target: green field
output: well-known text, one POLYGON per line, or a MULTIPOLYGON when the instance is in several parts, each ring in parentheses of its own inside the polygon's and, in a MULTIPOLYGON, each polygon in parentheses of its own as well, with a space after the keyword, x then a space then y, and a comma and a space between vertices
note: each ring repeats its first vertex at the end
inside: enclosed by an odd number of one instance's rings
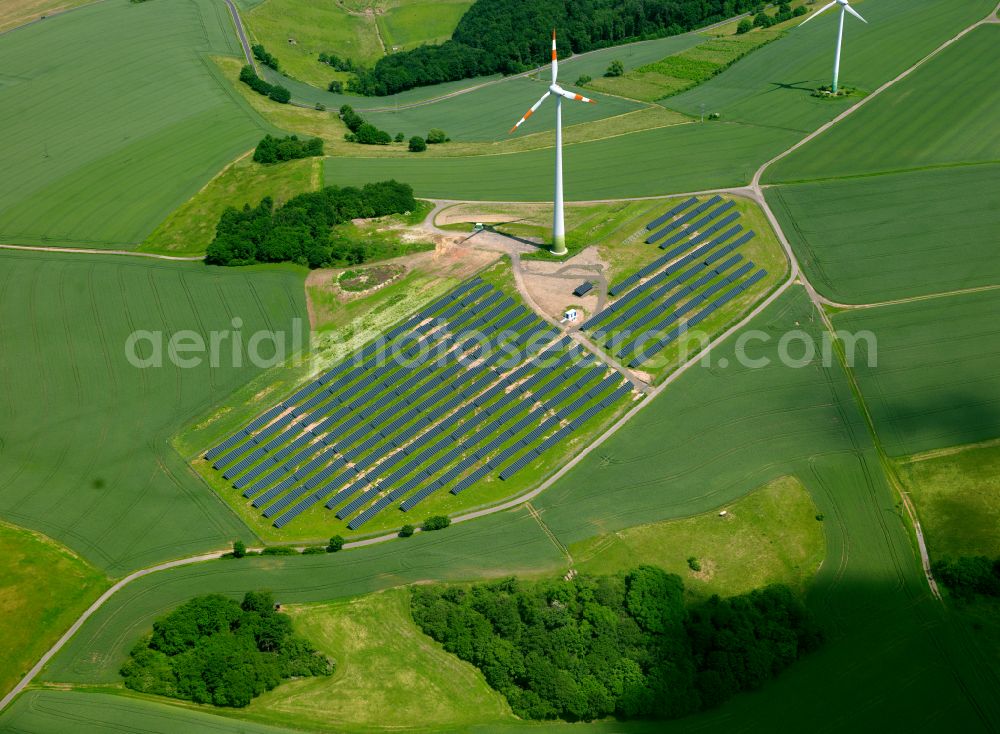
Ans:
POLYGON ((909 76, 832 128, 778 163, 767 172, 766 182, 782 182, 861 175, 966 163, 1000 162, 1000 127, 996 123, 1000 110, 1000 85, 996 84, 995 52, 1000 40, 1000 25, 983 25, 973 30, 909 76))
POLYGON ((575 543, 568 548, 581 573, 608 574, 646 564, 657 565, 683 578, 686 592, 696 598, 713 595, 732 596, 776 583, 803 590, 823 561, 824 543, 822 524, 817 521, 817 509, 805 488, 795 478, 785 477, 776 480, 731 504, 691 517, 632 527, 613 533, 575 543), (694 557, 701 568, 697 572, 689 566, 688 559, 694 557))
POLYGON ((264 196, 270 196, 277 206, 296 194, 318 190, 322 184, 322 161, 318 158, 295 160, 267 166, 255 163, 249 158, 243 158, 224 170, 193 197, 167 217, 143 243, 139 251, 184 255, 201 255, 214 238, 216 225, 226 207, 242 208, 246 204, 256 206, 264 196))
MULTIPOLYGON (((754 52, 722 74, 683 94, 670 98, 668 106, 696 116, 704 104, 706 111, 719 111, 723 120, 736 120, 809 132, 854 103, 857 99, 825 100, 810 96, 817 87, 830 83, 836 30, 836 13, 828 13, 802 27, 794 29, 778 40, 754 52)), ((859 10, 869 24, 853 21, 845 25, 841 82, 869 92, 891 79, 968 25, 988 15, 996 5, 991 0, 880 0, 866 3, 859 10)))
POLYGON ((998 164, 919 171, 879 176, 776 186, 765 189, 766 197, 811 281, 824 296, 843 303, 869 303, 996 284, 1000 275, 1000 263, 995 256, 994 235, 1000 225, 1000 192, 995 185, 1000 171, 998 164))
POLYGON ((242 734, 290 734, 299 730, 279 728, 245 721, 235 722, 204 712, 144 699, 101 693, 46 690, 31 690, 20 696, 4 714, 3 726, 7 732, 34 732, 38 734, 94 734, 111 731, 140 731, 146 734, 216 734, 238 731, 242 734))
MULTIPOLYGON (((510 138, 510 130, 524 112, 544 94, 550 81, 539 81, 524 77, 508 79, 503 84, 486 87, 431 104, 395 109, 390 106, 379 111, 363 113, 367 120, 392 134, 401 131, 407 136, 424 135, 431 128, 442 128, 454 141, 501 141, 510 138)), ((596 95, 597 104, 586 104, 567 101, 563 106, 563 125, 568 126, 612 117, 642 108, 639 103, 604 95, 596 95)), ((551 130, 555 127, 555 108, 551 101, 515 134, 521 136, 551 130)))
POLYGON ((927 300, 875 309, 845 312, 834 317, 835 327, 853 332, 869 330, 878 338, 877 366, 870 367, 866 349, 860 347, 855 371, 887 453, 895 457, 991 439, 1000 435, 1000 380, 996 368, 1000 354, 1000 339, 995 316, 1000 305, 1000 290, 927 300))
POLYGON ((440 43, 449 40, 460 19, 472 4, 472 0, 420 0, 416 2, 403 0, 399 2, 389 3, 384 13, 376 15, 376 21, 388 51, 403 50, 426 44, 440 43))
POLYGON ((205 54, 236 53, 237 46, 226 6, 206 0, 133 4, 125 0, 109 0, 0 36, 0 126, 5 132, 0 148, 5 174, 0 180, 0 238, 1 242, 121 248, 138 245, 168 213, 188 199, 227 163, 252 146, 265 130, 263 122, 231 92, 205 54), (98 51, 92 41, 102 38, 98 51))
POLYGON ((78 556, 42 535, 0 522, 0 636, 4 641, 0 654, 0 694, 6 694, 98 595, 109 584, 105 576, 78 556))
POLYGON ((251 719, 330 732, 379 728, 450 728, 494 721, 514 720, 505 700, 490 688, 477 668, 451 655, 418 628, 410 615, 408 589, 396 589, 330 604, 292 606, 283 610, 291 615, 297 633, 307 637, 322 652, 336 661, 336 672, 332 678, 293 681, 254 700, 247 712, 251 719))
POLYGON ((471 0, 366 0, 362 2, 330 2, 323 4, 302 0, 264 0, 245 16, 244 20, 255 42, 261 43, 278 58, 283 72, 296 79, 324 90, 331 79, 346 77, 318 61, 319 53, 331 53, 369 67, 388 52, 449 39, 461 17, 471 4, 471 0))
POLYGON ((385 54, 376 29, 374 16, 361 13, 349 13, 336 3, 319 4, 300 0, 266 0, 245 16, 245 23, 254 42, 262 44, 277 57, 283 71, 293 77, 325 89, 331 79, 341 77, 332 68, 317 61, 320 53, 333 53, 369 67, 385 54))
POLYGON ((565 572, 565 557, 526 510, 521 508, 431 533, 419 533, 413 537, 333 554, 226 559, 150 575, 130 584, 97 612, 42 674, 49 681, 117 683, 119 666, 136 639, 150 629, 153 621, 184 600, 202 593, 223 593, 238 598, 249 588, 267 588, 284 604, 333 601, 423 580, 453 581, 521 574, 565 572))
MULTIPOLYGON (((786 24, 769 28, 756 28, 747 34, 736 36, 734 30, 725 36, 714 35, 693 47, 633 69, 618 77, 596 76, 585 88, 651 102, 657 101, 689 89, 719 73, 737 60, 759 47, 779 38, 783 34, 786 24)), ((787 21, 787 25, 797 24, 799 19, 787 21)))
POLYGON ((991 557, 1000 557, 1000 535, 996 531, 1000 518, 1000 448, 995 441, 986 444, 931 452, 910 457, 900 462, 900 474, 916 505, 932 558, 984 555, 991 557))
POLYGON ((7 0, 0 9, 0 32, 4 32, 22 25, 39 20, 46 16, 72 9, 88 2, 90 0, 7 0))
MULTIPOLYGON (((264 69, 265 76, 286 86, 293 93, 293 99, 311 106, 319 101, 331 109, 336 109, 344 103, 349 103, 360 111, 393 110, 397 107, 430 103, 452 94, 476 88, 487 83, 490 92, 505 96, 505 87, 521 77, 503 77, 496 75, 420 87, 386 97, 362 97, 326 92, 326 81, 319 87, 264 69)), ((563 83, 568 85, 581 75, 600 76, 612 60, 621 60, 627 70, 657 60, 667 55, 686 49, 705 39, 695 32, 598 50, 560 61, 560 73, 563 83)), ((549 62, 541 56, 538 60, 540 66, 549 62)), ((515 113, 514 122, 522 111, 515 113)), ((529 100, 525 110, 535 100, 529 100)))
MULTIPOLYGON (((797 136, 787 131, 729 123, 705 122, 634 133, 625 136, 566 146, 563 153, 567 200, 653 196, 668 191, 692 191, 747 183, 759 162, 792 144, 797 136), (628 159, 629 165, 608 167, 608 160, 628 159)), ((515 154, 459 158, 395 159, 358 158, 326 160, 325 182, 338 184, 361 183, 395 177, 411 184, 418 195, 433 198, 533 201, 551 200, 553 150, 540 150, 515 154)))
MULTIPOLYGON (((704 730, 737 720, 746 731, 792 730, 821 718, 833 727, 890 726, 920 729, 925 722, 946 720, 965 732, 985 729, 975 706, 982 706, 986 722, 994 715, 993 672, 970 641, 928 595, 907 534, 839 367, 791 369, 776 363, 764 369, 697 368, 690 371, 631 422, 536 501, 541 518, 562 543, 569 544, 631 525, 696 514, 731 502, 772 479, 793 474, 803 482, 824 519, 827 557, 806 597, 831 634, 825 647, 760 692, 736 698, 717 711, 657 727, 659 731, 704 730)), ((154 618, 186 598, 210 590, 236 595, 247 588, 270 587, 284 603, 340 599, 417 580, 464 579, 511 573, 550 573, 566 565, 562 551, 523 508, 455 526, 445 531, 332 555, 221 561, 159 573, 132 583, 91 619, 44 673, 49 681, 113 683, 123 655, 154 618)), ((797 289, 779 299, 751 324, 773 335, 797 322, 813 334, 818 328, 804 293, 797 289)), ((774 341, 753 350, 753 356, 774 355, 774 341)), ((730 342, 719 353, 732 358, 730 342)))
MULTIPOLYGON (((163 368, 138 369, 126 359, 126 339, 136 330, 163 331, 166 339, 179 330, 231 330, 233 318, 242 318, 244 335, 263 329, 290 332, 293 318, 306 318, 300 271, 293 268, 210 269, 201 264, 146 264, 137 258, 6 252, 0 255, 0 340, 5 345, 0 355, 0 409, 5 421, 0 468, 0 511, 5 519, 46 533, 113 575, 171 558, 227 546, 236 536, 253 539, 240 521, 202 485, 167 442, 182 425, 203 413, 261 372, 246 360, 237 368, 222 350, 218 368, 210 368, 207 356, 200 366, 182 370, 165 358, 163 368)), ((151 347, 141 342, 138 352, 149 357, 151 347)))

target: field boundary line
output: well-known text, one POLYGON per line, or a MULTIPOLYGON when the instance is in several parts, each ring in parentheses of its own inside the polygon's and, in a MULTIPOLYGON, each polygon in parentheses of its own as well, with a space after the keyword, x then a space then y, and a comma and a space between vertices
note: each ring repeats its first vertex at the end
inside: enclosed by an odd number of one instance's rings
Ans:
POLYGON ((0 244, 0 249, 23 251, 58 253, 142 257, 172 261, 202 261, 204 256, 178 256, 123 250, 111 250, 91 248, 76 248, 49 246, 40 246, 9 244, 0 244))
POLYGON ((847 304, 832 301, 824 297, 820 296, 824 305, 845 310, 859 310, 890 307, 899 305, 903 305, 925 301, 994 291, 1000 289, 1000 284, 991 284, 993 285, 978 286, 962 289, 926 294, 880 302, 857 304, 847 304))

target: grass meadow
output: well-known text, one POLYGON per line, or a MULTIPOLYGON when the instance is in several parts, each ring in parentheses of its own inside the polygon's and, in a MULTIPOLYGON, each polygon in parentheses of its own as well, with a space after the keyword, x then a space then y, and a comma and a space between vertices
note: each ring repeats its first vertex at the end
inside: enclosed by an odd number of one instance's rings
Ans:
POLYGON ((0 636, 4 641, 0 654, 0 694, 6 694, 41 656, 109 584, 104 574, 64 547, 42 535, 0 522, 0 636))
POLYGON ((193 197, 169 215, 142 244, 139 251, 179 255, 202 255, 214 238, 217 224, 226 207, 241 208, 245 205, 256 206, 264 196, 271 196, 277 206, 298 194, 318 190, 322 185, 322 159, 308 158, 267 165, 254 163, 249 156, 238 160, 215 177, 193 197))
POLYGON ((682 577, 689 597, 699 599, 716 594, 727 596, 744 593, 775 583, 783 583, 795 589, 804 590, 823 560, 825 548, 823 529, 815 504, 803 485, 793 477, 781 477, 730 504, 693 516, 632 527, 575 543, 568 548, 580 573, 607 574, 644 564, 656 565, 682 577), (696 571, 687 561, 693 557, 699 567, 696 571))
POLYGON ((109 0, 0 36, 0 126, 5 132, 0 148, 5 174, 0 180, 0 242, 118 248, 135 246, 149 235, 166 214, 189 198, 227 163, 252 146, 268 128, 229 88, 205 54, 236 53, 236 39, 225 7, 209 0, 134 4, 124 0, 109 0), (99 50, 92 41, 101 36, 99 50))
POLYGON ((409 590, 400 588, 332 603, 296 605, 285 609, 291 616, 297 633, 308 638, 325 654, 338 662, 334 677, 291 682, 260 697, 246 710, 249 718, 281 725, 307 725, 311 730, 332 732, 376 728, 409 728, 415 725, 428 729, 454 728, 498 721, 516 721, 503 697, 488 686, 480 670, 447 652, 417 627, 410 614, 409 590))
POLYGON ((1000 85, 996 84, 995 52, 1000 40, 1000 25, 988 24, 976 28, 909 76, 835 126, 779 162, 767 172, 765 180, 771 183, 853 176, 958 164, 1000 162, 1000 127, 996 123, 1000 110, 1000 85))
POLYGON ((319 53, 331 53, 369 67, 388 52, 448 40, 460 18, 471 4, 471 0, 376 0, 357 3, 333 2, 323 4, 302 0, 264 0, 245 15, 244 21, 255 42, 260 42, 279 59, 282 70, 291 77, 324 90, 331 79, 344 77, 318 60, 319 53))
MULTIPOLYGON (((293 318, 306 319, 301 272, 294 268, 211 269, 199 263, 149 264, 136 258, 4 252, 0 257, 0 309, 5 316, 0 327, 0 412, 5 426, 0 467, 0 513, 10 522, 40 530, 114 576, 161 561, 229 545, 237 537, 254 540, 248 530, 226 506, 211 495, 168 442, 183 424, 202 414, 261 372, 246 361, 237 368, 223 350, 218 368, 210 368, 207 357, 200 366, 184 370, 171 364, 165 353, 163 368, 138 369, 126 359, 127 339, 136 329, 165 333, 164 341, 179 330, 231 330, 234 318, 242 319, 244 334, 263 329, 290 332, 293 318)), ((153 348, 145 340, 136 347, 139 356, 151 357, 153 348)))
POLYGON ((980 442, 1000 435, 1000 379, 995 368, 1000 358, 1000 339, 995 316, 1000 305, 1000 291, 992 291, 919 301, 875 309, 844 312, 834 317, 834 326, 854 332, 869 330, 877 337, 877 366, 869 366, 868 353, 864 346, 858 349, 855 372, 887 453, 899 457, 947 447, 980 442))
POLYGON ((994 558, 1000 556, 1000 536, 996 531, 1000 518, 1000 444, 994 440, 970 446, 941 449, 903 458, 899 463, 899 472, 916 505, 932 558, 984 555, 994 558))
POLYGON ((398 0, 389 3, 384 13, 376 14, 376 22, 387 50, 392 51, 409 49, 425 44, 442 43, 450 38, 460 19, 472 4, 472 0, 398 0))
POLYGON ((764 192, 809 278, 822 294, 840 303, 871 303, 996 284, 1000 266, 995 254, 995 233, 1000 227, 1000 193, 995 185, 1000 171, 1000 164, 904 172, 893 174, 768 187, 764 192))

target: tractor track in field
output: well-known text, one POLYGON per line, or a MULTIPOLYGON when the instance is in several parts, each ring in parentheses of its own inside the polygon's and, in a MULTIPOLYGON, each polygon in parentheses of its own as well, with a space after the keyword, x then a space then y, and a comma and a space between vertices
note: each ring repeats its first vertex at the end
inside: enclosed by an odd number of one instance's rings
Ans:
MULTIPOLYGON (((802 285, 828 328, 833 333, 833 326, 825 309, 833 304, 819 294, 802 272, 797 258, 764 196, 760 183, 761 176, 768 167, 817 137, 926 63, 955 42, 980 25, 997 22, 998 5, 988 16, 960 31, 910 67, 782 153, 767 161, 757 169, 749 186, 725 191, 754 199, 761 207, 782 245, 789 263, 788 278, 739 321, 710 342, 687 362, 676 370, 588 446, 535 489, 502 503, 453 518, 453 522, 462 522, 525 505, 560 479, 613 435, 638 412, 719 344, 725 341, 755 318, 795 284, 802 285)), ((135 571, 113 584, 88 608, 0 701, 0 711, 4 710, 32 681, 47 663, 116 592, 139 578, 164 570, 218 559, 226 551, 217 551, 170 561, 135 571)), ((912 501, 899 485, 894 483, 917 538, 921 561, 928 585, 936 598, 941 599, 931 570, 923 535, 912 501)), ((197 260, 202 258, 159 255, 149 253, 8 245, 0 245, 0 248, 52 252, 85 252, 89 254, 113 254, 139 256, 168 260, 197 260)), ((858 402, 886 471, 887 456, 879 441, 866 405, 858 392, 858 402)), ((345 543, 344 549, 359 548, 395 539, 398 534, 392 533, 345 543)), ((242 41, 246 44, 239 16, 231 0, 225 0, 231 11, 242 41)), ((857 385, 853 371, 844 367, 853 390, 857 385)), ((969 696, 970 704, 978 710, 976 702, 969 696)))

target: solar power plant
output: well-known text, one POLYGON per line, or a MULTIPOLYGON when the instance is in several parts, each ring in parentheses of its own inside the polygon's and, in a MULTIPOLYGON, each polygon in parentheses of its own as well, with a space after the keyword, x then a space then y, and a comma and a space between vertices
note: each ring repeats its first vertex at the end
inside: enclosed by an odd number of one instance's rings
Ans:
POLYGON ((686 329, 692 328, 717 309, 763 277, 765 273, 761 270, 747 277, 756 267, 744 259, 738 250, 755 236, 754 231, 744 231, 732 200, 718 205, 722 197, 715 196, 691 208, 690 203, 676 219, 653 220, 651 228, 670 222, 646 241, 664 240, 660 246, 667 251, 634 273, 609 287, 612 302, 580 326, 611 353, 627 361, 630 367, 638 367, 673 341, 686 329))
POLYGON ((406 512, 437 491, 464 492, 492 474, 498 476, 515 455, 521 470, 588 420, 602 414, 632 391, 630 382, 514 300, 478 278, 473 278, 275 405, 203 455, 214 468, 280 529, 308 508, 321 503, 355 531, 391 505, 406 512), (524 351, 491 348, 498 340, 524 351))

